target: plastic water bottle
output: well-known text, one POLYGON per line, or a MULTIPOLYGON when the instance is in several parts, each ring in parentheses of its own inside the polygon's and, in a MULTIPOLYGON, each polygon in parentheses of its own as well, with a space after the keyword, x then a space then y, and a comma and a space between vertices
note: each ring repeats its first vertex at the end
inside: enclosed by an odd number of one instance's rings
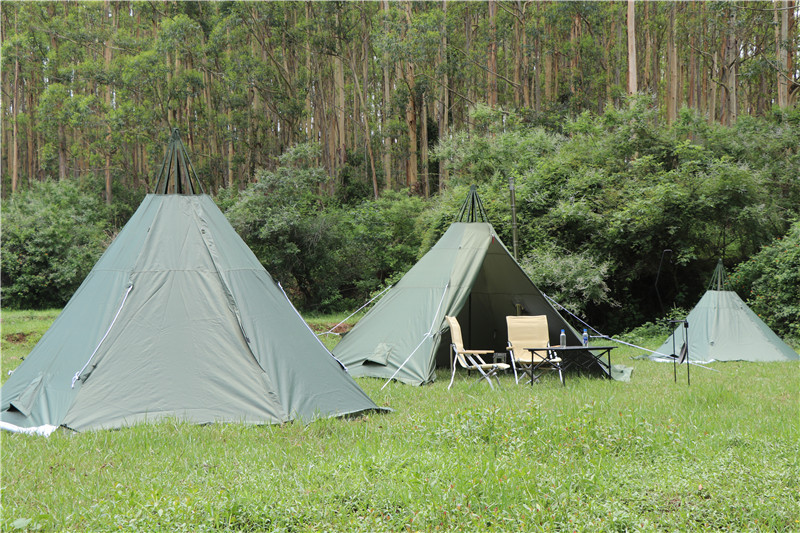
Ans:
POLYGON ((563 329, 561 329, 560 336, 560 346, 562 347, 566 347, 566 339, 565 330, 563 329))
POLYGON ((588 346, 588 341, 589 339, 588 334, 586 329, 584 327, 583 332, 582 338, 583 344, 583 346, 588 346))

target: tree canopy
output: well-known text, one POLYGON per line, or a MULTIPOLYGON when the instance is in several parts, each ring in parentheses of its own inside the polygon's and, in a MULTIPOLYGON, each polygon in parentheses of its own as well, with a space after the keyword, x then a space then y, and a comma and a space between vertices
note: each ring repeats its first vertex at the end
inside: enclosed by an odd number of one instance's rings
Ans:
POLYGON ((730 268, 741 264, 736 287, 756 298, 767 294, 788 313, 771 325, 797 336, 798 310, 781 296, 792 293, 790 226, 800 210, 800 135, 797 6, 795 2, 420 2, 4 2, 2 13, 2 89, 3 305, 61 306, 145 192, 151 192, 171 127, 180 128, 198 173, 241 236, 304 310, 349 310, 403 274, 445 231, 471 183, 477 184, 492 223, 509 246, 513 240, 508 186, 514 182, 520 263, 544 292, 599 325, 618 331, 695 304, 720 256, 730 268))
POLYGON ((658 117, 671 125, 684 105, 714 124, 734 125, 738 116, 761 116, 796 105, 800 84, 796 57, 799 44, 796 2, 635 2, 629 11, 624 2, 443 1, 439 2, 154 2, 107 1, 4 2, 2 12, 3 196, 40 179, 104 175, 108 201, 117 180, 129 188, 149 188, 170 128, 179 126, 211 191, 224 187, 246 188, 260 169, 274 170, 282 153, 296 143, 317 142, 321 148, 315 159, 330 178, 326 191, 333 196, 350 181, 360 184, 359 194, 378 196, 381 191, 408 188, 425 196, 444 189, 449 179, 446 164, 432 161, 429 154, 438 141, 469 134, 478 126, 472 118, 477 105, 509 110, 553 130, 562 130, 566 118, 622 107, 625 96, 639 91, 652 97, 658 117))

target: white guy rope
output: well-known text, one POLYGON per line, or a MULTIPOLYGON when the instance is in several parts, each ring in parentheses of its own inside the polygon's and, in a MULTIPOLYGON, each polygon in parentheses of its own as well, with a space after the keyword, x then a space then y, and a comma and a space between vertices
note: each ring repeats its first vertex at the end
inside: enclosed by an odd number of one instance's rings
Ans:
POLYGON ((448 289, 449 285, 449 280, 446 285, 430 327, 427 333, 425 334, 420 342, 392 375, 384 384, 381 388, 382 391, 390 381, 391 382, 399 372, 424 342, 428 337, 432 336, 438 314, 448 289))
MULTIPOLYGON (((541 294, 549 301, 563 310, 582 324, 597 334, 592 336, 592 338, 600 338, 649 352, 656 355, 672 358, 674 356, 665 354, 623 341, 613 338, 601 333, 574 314, 562 305, 551 298, 543 292, 541 294)), ((718 370, 705 366, 703 364, 689 360, 688 363, 698 366, 702 368, 718 372, 718 370)))
POLYGON ((80 377, 80 376, 88 366, 102 344, 110 332, 120 313, 133 286, 131 282, 123 298, 119 308, 115 316, 104 335, 87 361, 80 371, 76 372, 72 379, 71 388, 74 388, 75 383, 80 377))
POLYGON ((346 366, 339 359, 335 357, 332 353, 321 341, 316 335, 302 316, 297 310, 294 306, 280 283, 281 282, 277 282, 278 286, 287 300, 287 301, 296 314, 318 342, 323 348, 332 358, 338 362, 345 371, 349 373, 346 366))
POLYGON ((394 286, 390 285, 355 311, 350 315, 334 326, 327 331, 322 333, 317 334, 317 336, 328 334, 333 334, 338 335, 340 334, 333 332, 337 327, 344 323, 353 316, 366 307, 383 294, 394 286))

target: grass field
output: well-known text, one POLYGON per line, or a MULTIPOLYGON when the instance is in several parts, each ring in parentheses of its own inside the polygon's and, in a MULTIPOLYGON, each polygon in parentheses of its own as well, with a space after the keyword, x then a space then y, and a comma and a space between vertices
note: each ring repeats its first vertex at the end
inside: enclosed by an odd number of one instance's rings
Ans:
MULTIPOLYGON (((349 419, 321 420, 308 425, 258 426, 226 425, 192 426, 176 422, 80 434, 58 431, 48 439, 0 432, 2 467, 2 530, 131 531, 434 531, 439 530, 598 531, 800 531, 799 455, 800 364, 715 363, 712 371, 693 367, 690 387, 683 367, 674 383, 672 365, 630 359, 641 351, 626 347, 615 351, 614 362, 634 367, 631 383, 568 377, 565 388, 553 377, 534 387, 515 385, 511 376, 503 376, 499 392, 460 373, 452 390, 446 390, 450 375, 442 369, 435 384, 420 388, 368 379, 357 380, 374 401, 395 411, 349 419)), ((2 312, 2 374, 16 367, 57 314, 50 312, 2 312)), ((338 322, 337 317, 314 318, 315 329, 338 322)))

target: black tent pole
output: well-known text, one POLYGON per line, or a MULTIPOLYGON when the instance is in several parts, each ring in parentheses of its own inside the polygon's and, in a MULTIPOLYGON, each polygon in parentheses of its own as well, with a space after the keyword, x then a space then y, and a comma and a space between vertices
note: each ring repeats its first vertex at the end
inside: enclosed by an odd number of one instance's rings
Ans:
POLYGON ((675 336, 675 332, 673 332, 673 355, 672 353, 673 359, 674 381, 676 384, 677 382, 677 354, 675 349, 676 345, 675 336))
POLYGON ((685 334, 686 348, 686 353, 687 375, 687 386, 690 385, 690 361, 689 363, 690 354, 688 338, 688 326, 689 328, 688 320, 685 320, 684 323, 685 334))

